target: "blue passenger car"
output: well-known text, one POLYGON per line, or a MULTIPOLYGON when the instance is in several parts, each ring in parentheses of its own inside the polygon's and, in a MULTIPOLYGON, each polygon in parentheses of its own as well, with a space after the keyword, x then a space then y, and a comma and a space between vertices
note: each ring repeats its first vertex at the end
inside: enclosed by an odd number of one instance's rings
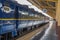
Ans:
MULTIPOLYGON (((36 26, 45 22, 38 20, 21 20, 19 19, 24 18, 29 17, 27 18, 31 17, 35 17, 35 15, 40 15, 35 13, 38 13, 33 10, 35 9, 29 9, 27 5, 23 5, 19 4, 15 1, 9 0, 0 0, 0 35, 6 34, 7 33, 11 33, 12 35, 10 36, 14 37, 18 35, 18 34, 22 34, 24 31, 28 31, 35 28, 36 27, 38 27, 36 26)), ((41 14, 41 16, 42 16, 42 15, 41 14)))
MULTIPOLYGON (((28 21, 26 20, 27 21, 21 20, 17 20, 24 16, 25 17, 25 14, 22 13, 27 13, 26 15, 28 15, 28 10, 28 6, 24 5, 21 5, 15 2, 7 0, 0 0, 0 35, 4 35, 3 34, 11 32, 13 37, 17 35, 17 31, 18 31, 29 26, 30 25, 27 26, 28 23, 32 21, 28 21)), ((31 24, 31 26, 32 26, 32 25, 31 24)))

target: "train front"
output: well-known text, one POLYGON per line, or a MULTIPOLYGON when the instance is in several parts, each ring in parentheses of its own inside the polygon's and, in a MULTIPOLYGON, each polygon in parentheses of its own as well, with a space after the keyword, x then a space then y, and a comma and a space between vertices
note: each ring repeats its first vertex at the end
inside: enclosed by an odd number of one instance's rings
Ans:
POLYGON ((15 6, 13 2, 3 1, 5 0, 0 0, 0 35, 11 32, 13 32, 11 33, 15 32, 16 28, 15 21, 16 23, 15 18, 15 14, 14 16, 15 10, 15 6))

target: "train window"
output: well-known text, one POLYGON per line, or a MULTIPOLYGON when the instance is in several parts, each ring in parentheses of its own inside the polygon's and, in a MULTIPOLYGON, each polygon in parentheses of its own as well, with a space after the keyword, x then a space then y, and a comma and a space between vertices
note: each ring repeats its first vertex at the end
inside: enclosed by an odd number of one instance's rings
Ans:
POLYGON ((2 21, 0 19, 0 27, 2 25, 2 21))
POLYGON ((35 15, 35 17, 38 17, 38 15, 35 15))
POLYGON ((34 16, 34 14, 29 14, 29 16, 34 16))
POLYGON ((20 11, 18 12, 24 15, 28 15, 28 12, 22 11, 20 11))
POLYGON ((0 9, 2 7, 2 3, 0 3, 0 9))

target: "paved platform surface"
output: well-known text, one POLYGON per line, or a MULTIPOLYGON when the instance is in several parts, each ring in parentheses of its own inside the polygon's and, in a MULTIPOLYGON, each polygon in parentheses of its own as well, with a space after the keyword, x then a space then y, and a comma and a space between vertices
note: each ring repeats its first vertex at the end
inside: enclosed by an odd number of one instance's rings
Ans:
POLYGON ((60 40, 60 25, 57 29, 57 32, 58 40, 60 40))
POLYGON ((43 34, 39 34, 35 37, 31 39, 33 40, 57 40, 56 28, 56 22, 54 21, 50 21, 49 24, 48 28, 46 29, 44 35, 41 37, 39 37, 43 34))
POLYGON ((58 39, 56 40, 60 40, 60 25, 59 27, 57 23, 56 30, 57 28, 56 32, 57 30, 57 35, 58 39))
POLYGON ((40 40, 57 40, 56 28, 56 24, 55 21, 50 21, 50 25, 49 26, 45 32, 45 33, 40 40))

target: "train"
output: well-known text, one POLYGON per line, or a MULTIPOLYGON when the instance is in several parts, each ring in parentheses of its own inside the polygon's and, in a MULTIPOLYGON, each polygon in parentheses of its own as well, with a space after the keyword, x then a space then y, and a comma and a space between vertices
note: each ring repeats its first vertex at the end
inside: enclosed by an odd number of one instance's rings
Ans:
POLYGON ((47 22, 44 20, 45 16, 35 11, 33 10, 35 9, 30 8, 29 9, 27 5, 23 5, 19 4, 15 1, 9 0, 0 0, 0 36, 4 35, 5 34, 10 33, 11 37, 14 37, 18 35, 22 35, 24 32, 32 30, 35 28, 39 27, 39 25, 49 22, 47 20, 47 22), (35 20, 35 19, 39 19, 40 20, 35 20))

